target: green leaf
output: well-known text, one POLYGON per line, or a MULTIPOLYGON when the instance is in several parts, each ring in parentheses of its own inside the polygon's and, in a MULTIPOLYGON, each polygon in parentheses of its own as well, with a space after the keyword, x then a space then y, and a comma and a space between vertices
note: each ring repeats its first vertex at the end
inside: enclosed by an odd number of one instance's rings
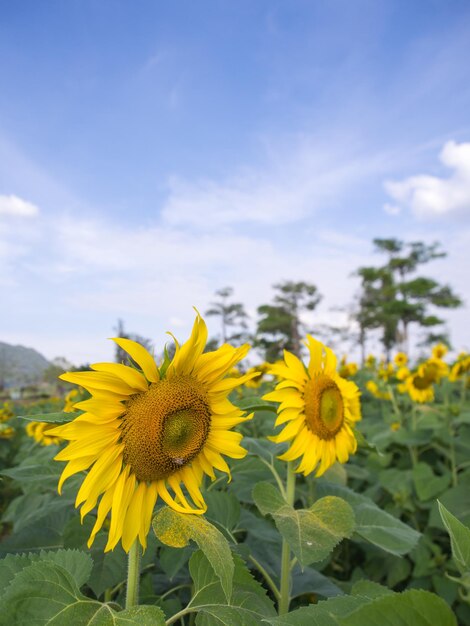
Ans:
POLYGON ((451 544, 452 554, 461 572, 468 570, 470 570, 470 529, 463 524, 453 515, 438 500, 439 511, 443 522, 450 536, 451 544))
MULTIPOLYGON (((89 599, 81 594, 75 578, 62 566, 50 560, 38 560, 25 567, 16 574, 1 599, 3 611, 0 615, 0 626, 45 626, 61 626, 65 624, 103 626, 164 626, 165 620, 163 613, 156 607, 138 607, 134 609, 117 613, 111 606, 89 599)), ((70 555, 63 556, 64 564, 69 565, 70 555)))
POLYGON ((181 514, 168 507, 164 507, 157 513, 152 522, 153 529, 157 537, 162 543, 174 547, 185 547, 191 539, 196 542, 208 559, 223 588, 227 601, 229 601, 231 596, 234 567, 233 557, 228 542, 220 531, 202 517, 195 515, 181 514))
POLYGON ((95 616, 90 626, 165 626, 165 616, 162 610, 156 606, 146 606, 144 605, 132 607, 119 612, 115 612, 108 605, 102 605, 98 615, 95 616))
POLYGON ((59 477, 63 468, 61 464, 53 461, 51 461, 38 464, 21 464, 13 468, 4 469, 0 471, 0 474, 7 476, 23 484, 30 483, 40 483, 42 488, 46 487, 56 487, 58 482, 59 477))
POLYGON ((353 509, 356 521, 355 534, 386 551, 398 556, 409 553, 416 545, 420 537, 419 533, 377 506, 370 498, 356 493, 346 487, 319 481, 317 489, 322 495, 327 493, 336 495, 347 501, 353 509))
POLYGON ((457 626, 457 621, 447 603, 436 595, 426 591, 411 590, 401 593, 390 592, 363 588, 361 595, 336 598, 294 611, 288 615, 264 620, 273 626, 356 626, 413 626, 457 626))
POLYGON ((301 564, 306 565, 323 560, 343 538, 350 537, 354 529, 354 515, 349 504, 340 498, 333 496, 328 496, 317 501, 308 509, 295 509, 286 502, 278 490, 271 483, 263 482, 254 486, 253 497, 256 505, 263 515, 269 514, 274 518, 277 528, 289 545, 301 564))
POLYGON ((339 620, 340 626, 384 626, 384 615, 388 626, 405 626, 409 625, 418 626, 457 626, 457 621, 447 603, 436 595, 425 591, 411 590, 399 594, 386 595, 360 607, 349 615, 339 620))
POLYGON ((234 464, 232 471, 232 482, 230 486, 232 492, 240 502, 253 503, 252 494, 253 486, 260 481, 268 481, 273 478, 271 471, 258 457, 249 455, 244 459, 240 460, 236 465, 234 464))
POLYGON ((13 500, 1 520, 13 523, 13 531, 17 533, 29 526, 40 524, 46 518, 52 515, 56 515, 64 512, 71 513, 74 507, 74 498, 60 497, 55 494, 49 492, 42 494, 29 493, 19 496, 13 500))
POLYGON ((206 515, 207 518, 230 531, 236 527, 239 521, 241 510, 239 501, 232 493, 212 490, 205 493, 205 500, 208 508, 206 515))
POLYGON ((416 464, 413 470, 413 478, 414 484, 419 500, 424 501, 436 498, 436 497, 446 490, 450 483, 451 477, 450 472, 442 476, 436 476, 429 465, 426 463, 421 462, 416 464))
POLYGON ((198 612, 196 619, 197 626, 259 626, 264 617, 275 616, 274 607, 265 590, 251 575, 238 555, 234 555, 235 566, 233 584, 233 592, 230 602, 226 603, 225 594, 206 557, 201 551, 197 551, 190 559, 189 567, 195 588, 194 595, 188 606, 189 610, 198 612))
POLYGON ((73 420, 80 415, 84 413, 83 411, 76 411, 72 412, 58 412, 43 414, 34 414, 21 416, 17 416, 22 419, 29 421, 35 421, 49 423, 64 423, 69 422, 73 420))
MULTIPOLYGON (((452 511, 464 525, 470 526, 470 485, 463 483, 449 489, 439 497, 439 500, 447 509, 452 511)), ((437 504, 436 502, 431 511, 429 518, 428 525, 432 527, 440 528, 444 528, 437 504)))
POLYGON ((38 561, 49 561, 63 567, 73 578, 77 586, 80 587, 88 581, 93 565, 93 561, 89 554, 78 550, 65 550, 61 549, 57 551, 42 551, 39 553, 32 553, 20 555, 14 555, 10 554, 0 561, 0 589, 4 590, 9 583, 13 580, 16 574, 26 567, 38 561))

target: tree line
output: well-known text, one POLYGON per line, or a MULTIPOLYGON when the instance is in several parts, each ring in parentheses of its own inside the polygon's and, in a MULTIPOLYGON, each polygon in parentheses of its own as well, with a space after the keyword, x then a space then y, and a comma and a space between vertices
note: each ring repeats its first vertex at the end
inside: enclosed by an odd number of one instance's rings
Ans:
MULTIPOLYGON (((233 287, 223 287, 215 292, 215 298, 205 315, 219 318, 221 332, 209 340, 207 350, 214 349, 223 342, 239 345, 248 341, 261 353, 266 361, 273 362, 281 357, 284 349, 301 355, 301 338, 308 332, 319 334, 335 332, 359 345, 364 362, 369 339, 378 336, 388 360, 393 349, 408 351, 411 326, 425 331, 422 343, 426 345, 441 340, 449 345, 449 336, 441 329, 445 321, 437 315, 438 309, 454 309, 463 305, 462 301, 449 285, 443 285, 431 278, 420 275, 421 266, 446 255, 439 243, 407 242, 395 238, 385 239, 375 238, 373 242, 375 250, 385 258, 381 265, 360 267, 352 274, 359 279, 359 287, 349 313, 350 323, 348 328, 308 328, 303 321, 307 312, 313 312, 323 298, 318 289, 313 283, 306 282, 284 281, 273 285, 274 293, 272 301, 257 308, 258 317, 254 332, 249 332, 249 317, 242 303, 233 300, 233 287)), ((137 340, 148 347, 151 342, 139 336, 125 333, 123 323, 118 321, 119 335, 137 340)), ((126 355, 117 347, 115 356, 117 362, 124 362, 126 355)))

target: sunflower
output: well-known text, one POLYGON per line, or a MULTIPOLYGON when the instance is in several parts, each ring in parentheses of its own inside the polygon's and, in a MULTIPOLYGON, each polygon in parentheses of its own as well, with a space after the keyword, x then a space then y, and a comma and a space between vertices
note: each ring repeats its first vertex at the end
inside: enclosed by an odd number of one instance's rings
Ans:
POLYGON ((68 462, 59 480, 59 493, 65 480, 72 475, 90 468, 77 495, 75 506, 81 506, 81 519, 98 505, 97 518, 88 541, 90 547, 110 511, 111 515, 108 540, 105 551, 112 550, 120 540, 126 553, 138 538, 144 549, 154 506, 158 498, 178 512, 200 514, 207 510, 200 488, 204 473, 215 480, 214 468, 230 475, 230 469, 221 454, 234 458, 243 458, 247 451, 240 446, 242 435, 229 429, 248 418, 227 399, 228 392, 249 379, 247 375, 236 378, 223 378, 249 351, 248 344, 237 348, 225 344, 215 351, 203 353, 207 339, 207 326, 198 313, 190 337, 182 346, 175 339, 176 349, 173 359, 166 358, 160 368, 146 349, 132 340, 121 338, 113 339, 132 359, 139 368, 114 363, 98 363, 91 366, 93 371, 65 373, 61 379, 81 386, 91 393, 91 398, 73 405, 85 412, 69 423, 55 428, 54 433, 71 442, 54 459, 68 462), (193 504, 188 501, 181 484, 185 487, 193 504))
POLYGON ((432 357, 420 365, 418 369, 419 375, 427 379, 432 383, 439 383, 442 377, 448 376, 449 372, 449 366, 441 359, 432 357))
POLYGON ((432 347, 432 357, 436 359, 441 359, 447 354, 448 350, 448 346, 443 343, 438 343, 432 347))
POLYGON ((337 460, 343 464, 347 461, 350 454, 355 452, 357 444, 353 431, 354 423, 361 419, 361 414, 359 398, 360 393, 355 383, 341 378, 336 371, 336 357, 331 350, 308 334, 306 343, 311 357, 307 369, 300 359, 288 351, 284 351, 284 361, 273 365, 270 372, 280 379, 274 391, 265 395, 263 399, 281 403, 278 409, 278 415, 275 425, 287 424, 279 434, 271 439, 277 443, 291 441, 289 449, 278 458, 282 460, 291 461, 303 457, 295 471, 308 475, 316 468, 316 475, 320 476, 337 460))
POLYGON ((372 380, 368 380, 366 384, 366 389, 376 398, 386 400, 391 400, 391 395, 389 391, 382 391, 376 382, 372 380))
POLYGON ((451 371, 449 375, 449 379, 452 383, 466 375, 470 370, 470 356, 466 353, 461 353, 456 363, 452 367, 451 371))
POLYGON ((51 430, 57 428, 52 424, 43 422, 33 421, 28 423, 25 429, 28 436, 35 439, 36 442, 44 446, 54 445, 62 443, 62 438, 51 434, 51 430))
POLYGON ((408 377, 405 382, 408 393, 412 400, 419 403, 432 402, 434 399, 434 390, 432 382, 433 382, 429 377, 424 376, 418 371, 408 377))
POLYGON ((401 368, 406 366, 408 361, 408 356, 403 352, 398 352, 394 357, 394 362, 397 367, 401 368))

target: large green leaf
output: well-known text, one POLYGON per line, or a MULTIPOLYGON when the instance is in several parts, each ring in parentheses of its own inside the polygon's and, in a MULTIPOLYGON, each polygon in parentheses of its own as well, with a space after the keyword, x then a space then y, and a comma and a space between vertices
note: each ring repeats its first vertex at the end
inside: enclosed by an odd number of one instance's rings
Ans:
POLYGON ((45 626, 62 626, 67 623, 76 626, 85 626, 92 623, 96 626, 140 626, 145 625, 164 626, 165 620, 163 613, 156 607, 140 607, 140 611, 123 612, 117 613, 111 606, 89 599, 81 594, 75 578, 62 566, 50 560, 38 560, 25 567, 17 573, 1 597, 2 607, 0 626, 45 626))
POLYGON ((438 496, 444 491, 446 490, 450 483, 451 477, 450 473, 448 472, 442 476, 436 476, 430 466, 426 463, 421 462, 416 464, 413 470, 413 480, 417 495, 421 501, 425 501, 436 498, 438 496))
POLYGON ((349 615, 339 620, 342 626, 384 626, 384 616, 386 616, 387 625, 394 626, 405 626, 409 625, 418 626, 457 626, 457 621, 447 603, 436 595, 425 591, 411 590, 398 594, 384 596, 360 607, 349 615))
POLYGON ((358 590, 361 594, 345 597, 341 597, 322 602, 317 605, 299 609, 287 615, 265 620, 273 626, 385 626, 457 626, 457 621, 447 603, 436 595, 426 591, 410 590, 402 593, 384 592, 371 592, 367 589, 358 590))
POLYGON ((22 484, 35 483, 39 483, 42 489, 49 488, 56 488, 63 466, 51 460, 50 461, 38 463, 31 463, 27 461, 15 467, 1 470, 0 473, 13 479, 22 484))
POLYGON ((33 553, 18 555, 9 554, 4 559, 0 560, 0 591, 5 590, 7 586, 14 578, 16 574, 26 567, 33 563, 40 561, 49 561, 65 568, 73 578, 78 587, 81 587, 88 579, 92 570, 93 562, 89 554, 76 550, 59 550, 50 552, 42 551, 39 553, 33 553))
POLYGON ((287 542, 302 565, 306 565, 323 560, 343 538, 350 537, 354 529, 354 515, 349 504, 340 498, 333 496, 327 496, 317 501, 308 509, 295 509, 286 502, 279 491, 272 484, 265 482, 256 484, 253 490, 253 498, 258 508, 263 515, 270 514, 274 519, 279 531, 287 542))
POLYGON ((208 559, 216 575, 219 579, 228 602, 231 596, 234 567, 233 557, 228 542, 220 531, 202 517, 195 515, 181 514, 168 507, 164 507, 157 513, 152 522, 153 529, 158 539, 163 543, 172 547, 185 547, 191 539, 196 542, 208 559))
POLYGON ((30 526, 41 524, 45 518, 65 512, 72 515, 74 507, 74 498, 65 496, 59 497, 55 493, 48 492, 46 493, 28 493, 19 496, 13 500, 3 516, 1 521, 12 522, 14 534, 30 526))
MULTIPOLYGON (((449 510, 452 510, 453 512, 464 525, 470 526, 470 485, 468 484, 460 484, 457 486, 449 489, 439 497, 439 501, 449 510)), ((428 525, 433 527, 444 528, 444 525, 440 515, 437 504, 436 502, 431 511, 429 518, 428 525)))
POLYGON ((399 556, 410 552, 418 541, 421 534, 377 506, 370 498, 356 493, 346 487, 319 480, 317 488, 318 494, 331 494, 339 496, 348 502, 354 511, 356 522, 355 534, 386 551, 399 556))
POLYGON ((470 570, 470 529, 463 524, 453 515, 438 501, 439 511, 444 524, 450 536, 451 544, 452 554, 461 572, 470 570))
POLYGON ((233 591, 230 603, 226 602, 225 595, 218 579, 204 554, 200 550, 191 557, 189 566, 195 589, 193 597, 188 605, 188 609, 197 612, 196 622, 197 626, 259 626, 262 622, 263 618, 275 615, 274 607, 265 590, 251 575, 238 555, 234 555, 235 566, 233 584, 233 591))

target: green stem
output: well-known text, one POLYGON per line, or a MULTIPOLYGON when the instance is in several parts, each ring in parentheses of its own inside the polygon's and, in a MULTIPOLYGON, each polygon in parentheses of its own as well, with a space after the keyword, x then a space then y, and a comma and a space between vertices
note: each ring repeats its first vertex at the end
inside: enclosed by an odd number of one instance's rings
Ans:
POLYGON ((127 577, 126 598, 125 609, 138 605, 139 594, 140 560, 140 549, 139 540, 136 539, 130 549, 128 556, 128 570, 127 577))
POLYGON ((456 462, 455 443, 455 434, 454 427, 452 421, 452 416, 450 408, 449 397, 449 389, 447 383, 444 387, 444 412, 450 438, 449 452, 451 476, 452 476, 452 486, 454 487, 458 485, 458 478, 456 462))
POLYGON ((276 481, 281 493, 286 500, 287 496, 282 480, 273 464, 270 463, 261 457, 257 457, 262 463, 268 467, 276 481))
MULTIPOLYGON (((279 616, 288 613, 290 601, 291 566, 290 557, 290 548, 286 540, 283 538, 282 545, 281 570, 280 597, 278 608, 279 616)), ((295 483, 296 479, 293 462, 289 462, 287 468, 286 498, 287 502, 290 506, 294 506, 295 496, 295 483)))
POLYGON ((390 384, 387 384, 386 387, 388 392, 389 392, 392 405, 394 411, 396 416, 397 417, 399 422, 402 423, 402 414, 396 399, 396 397, 394 393, 393 388, 390 384))

